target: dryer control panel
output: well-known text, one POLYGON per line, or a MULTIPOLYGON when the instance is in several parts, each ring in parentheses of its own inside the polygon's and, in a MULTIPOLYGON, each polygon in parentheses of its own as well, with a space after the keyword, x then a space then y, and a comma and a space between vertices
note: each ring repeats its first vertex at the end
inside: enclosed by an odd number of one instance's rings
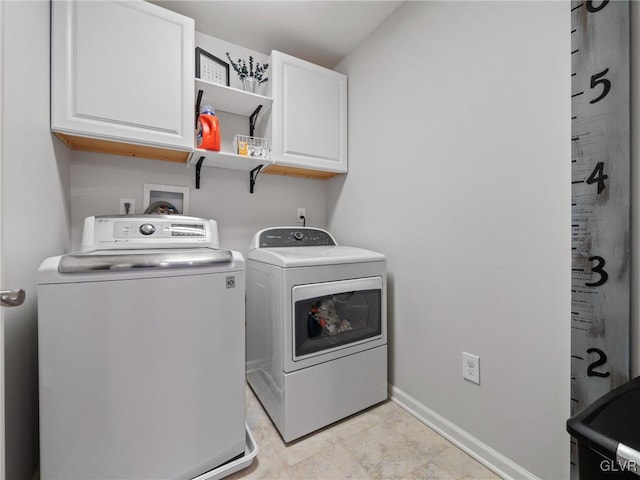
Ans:
POLYGON ((292 247, 327 246, 333 246, 337 245, 334 238, 330 234, 324 230, 313 228, 279 227, 262 230, 257 235, 258 245, 253 244, 255 248, 292 247))
POLYGON ((178 248, 200 247, 219 248, 217 226, 214 220, 178 215, 120 215, 118 216, 105 216, 89 217, 85 219, 82 240, 82 250, 127 249, 178 248))

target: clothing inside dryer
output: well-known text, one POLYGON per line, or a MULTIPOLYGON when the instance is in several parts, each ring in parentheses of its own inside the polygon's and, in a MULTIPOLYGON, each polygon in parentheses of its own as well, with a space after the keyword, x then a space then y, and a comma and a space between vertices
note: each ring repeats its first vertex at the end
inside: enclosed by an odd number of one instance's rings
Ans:
POLYGON ((295 333, 295 353, 297 357, 348 344, 381 334, 381 290, 362 290, 329 295, 297 301, 295 307, 294 329, 295 333))

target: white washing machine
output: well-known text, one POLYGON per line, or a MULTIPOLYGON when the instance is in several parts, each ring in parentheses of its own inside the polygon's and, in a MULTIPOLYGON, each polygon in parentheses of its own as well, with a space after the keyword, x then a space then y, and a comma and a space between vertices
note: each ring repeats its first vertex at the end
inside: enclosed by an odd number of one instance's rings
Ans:
POLYGON ((151 215, 143 216, 90 217, 85 220, 81 253, 48 258, 40 267, 38 279, 38 317, 41 479, 191 479, 245 453, 245 349, 244 306, 245 264, 241 253, 218 249, 217 222, 192 217, 151 215))
POLYGON ((254 237, 247 256, 247 379, 285 441, 291 441, 382 401, 387 398, 386 262, 384 254, 352 247, 339 246, 328 232, 317 228, 277 227, 260 231, 254 237))

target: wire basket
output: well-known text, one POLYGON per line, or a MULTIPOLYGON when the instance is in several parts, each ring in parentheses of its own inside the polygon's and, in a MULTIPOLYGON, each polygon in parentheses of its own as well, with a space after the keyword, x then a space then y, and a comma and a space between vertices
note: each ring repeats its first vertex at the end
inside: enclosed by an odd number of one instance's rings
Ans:
POLYGON ((269 159, 270 157, 270 147, 267 139, 259 137, 254 137, 243 135, 236 135, 234 141, 235 150, 237 154, 254 158, 269 159))

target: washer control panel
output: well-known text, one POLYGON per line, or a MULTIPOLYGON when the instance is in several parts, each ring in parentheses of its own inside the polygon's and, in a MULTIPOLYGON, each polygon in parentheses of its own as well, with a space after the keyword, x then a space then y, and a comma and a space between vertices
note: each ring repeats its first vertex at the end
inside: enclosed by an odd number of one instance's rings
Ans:
POLYGON ((123 215, 114 216, 88 217, 85 221, 82 240, 82 250, 122 248, 167 248, 204 247, 218 248, 218 235, 216 222, 212 220, 176 215, 123 215))
POLYGON ((314 228, 279 227, 264 230, 260 232, 258 248, 288 247, 329 246, 333 246, 337 245, 332 236, 327 232, 323 230, 314 228))
POLYGON ((139 238, 152 236, 156 238, 191 237, 196 238, 206 238, 207 234, 204 223, 180 223, 164 221, 116 221, 112 223, 112 234, 113 238, 139 238))

